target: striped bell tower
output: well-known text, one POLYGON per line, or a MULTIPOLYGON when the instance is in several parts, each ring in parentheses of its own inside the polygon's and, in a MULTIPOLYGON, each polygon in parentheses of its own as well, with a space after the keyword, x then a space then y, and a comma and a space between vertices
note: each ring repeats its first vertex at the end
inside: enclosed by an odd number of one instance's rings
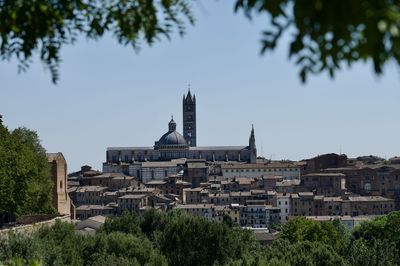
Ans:
POLYGON ((194 94, 192 95, 189 87, 187 95, 183 95, 183 135, 186 140, 187 141, 189 146, 194 147, 197 145, 196 130, 196 98, 194 94))

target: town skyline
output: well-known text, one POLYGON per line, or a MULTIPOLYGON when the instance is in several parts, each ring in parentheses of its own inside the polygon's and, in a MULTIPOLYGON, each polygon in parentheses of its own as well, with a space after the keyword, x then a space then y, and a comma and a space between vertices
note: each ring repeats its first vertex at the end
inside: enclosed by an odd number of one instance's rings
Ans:
POLYGON ((188 0, 164 1, 56 1, 0 1, 0 251, 0 265, 175 265, 190 266, 223 265, 279 265, 400 266, 400 1, 281 1, 259 0, 202 1, 188 0))

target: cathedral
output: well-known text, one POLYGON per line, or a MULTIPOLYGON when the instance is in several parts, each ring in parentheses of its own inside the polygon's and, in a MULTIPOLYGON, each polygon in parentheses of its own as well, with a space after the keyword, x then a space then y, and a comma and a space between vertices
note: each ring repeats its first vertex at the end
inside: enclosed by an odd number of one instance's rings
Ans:
POLYGON ((196 97, 189 90, 187 94, 183 96, 183 100, 182 104, 183 110, 183 135, 176 130, 176 124, 172 117, 168 125, 168 131, 162 135, 160 139, 156 141, 153 147, 108 147, 106 154, 106 164, 130 163, 150 161, 168 161, 181 158, 192 159, 202 159, 208 161, 230 161, 256 163, 257 155, 255 141, 254 127, 252 127, 248 145, 240 146, 197 146, 196 123, 196 97))

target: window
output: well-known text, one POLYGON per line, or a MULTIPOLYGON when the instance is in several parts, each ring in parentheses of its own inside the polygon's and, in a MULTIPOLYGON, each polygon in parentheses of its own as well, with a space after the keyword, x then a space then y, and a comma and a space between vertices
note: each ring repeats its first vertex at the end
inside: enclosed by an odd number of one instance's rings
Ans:
POLYGON ((61 179, 60 184, 60 189, 62 189, 63 188, 62 181, 61 179))
POLYGON ((364 186, 364 190, 367 192, 371 192, 371 184, 369 183, 365 183, 364 186))

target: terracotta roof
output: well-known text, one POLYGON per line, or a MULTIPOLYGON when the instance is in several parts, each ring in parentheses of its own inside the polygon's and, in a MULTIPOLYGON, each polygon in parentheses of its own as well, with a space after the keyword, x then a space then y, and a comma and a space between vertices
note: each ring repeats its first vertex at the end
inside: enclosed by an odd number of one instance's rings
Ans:
POLYGON ((221 165, 221 168, 224 169, 260 169, 279 168, 294 168, 298 169, 301 167, 292 164, 278 163, 269 163, 262 164, 264 163, 252 164, 237 163, 235 164, 225 164, 221 165))
POLYGON ((344 177, 345 175, 341 173, 311 173, 309 174, 303 175, 303 177, 315 177, 313 176, 317 177, 321 176, 322 177, 329 177, 333 176, 334 177, 339 176, 344 177))

